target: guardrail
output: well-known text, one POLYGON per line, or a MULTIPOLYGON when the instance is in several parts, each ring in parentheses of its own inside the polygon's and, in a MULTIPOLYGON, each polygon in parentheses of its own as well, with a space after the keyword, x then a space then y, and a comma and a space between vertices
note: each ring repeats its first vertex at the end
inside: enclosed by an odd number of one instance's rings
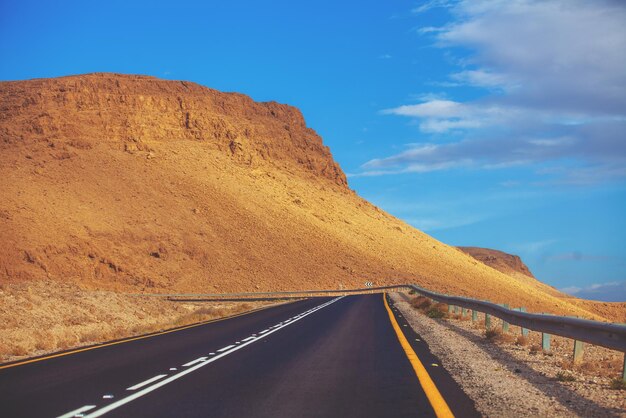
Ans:
POLYGON ((251 292, 235 293, 213 294, 133 294, 136 296, 163 297, 173 301, 188 301, 192 300, 199 301, 224 300, 236 299, 239 300, 265 299, 269 300, 274 299, 293 298, 322 296, 340 296, 356 294, 379 293, 386 290, 396 290, 409 289, 410 285, 391 285, 389 286, 371 287, 352 289, 328 290, 283 291, 275 292, 251 292))
POLYGON ((560 336, 601 346, 619 351, 626 352, 626 326, 620 324, 603 322, 570 317, 529 313, 513 310, 488 301, 482 301, 461 297, 444 295, 424 289, 415 285, 408 286, 420 294, 442 303, 478 311, 499 318, 508 323, 539 332, 560 336))
POLYGON ((510 324, 516 325, 525 330, 532 330, 542 333, 542 345, 543 349, 549 348, 550 335, 556 335, 574 340, 574 361, 582 359, 583 342, 604 347, 625 353, 622 378, 626 383, 626 325, 622 324, 602 322, 577 318, 544 314, 529 313, 513 309, 490 302, 463 297, 442 294, 428 290, 412 284, 397 285, 340 290, 319 290, 272 292, 256 292, 224 294, 144 294, 140 296, 166 297, 170 300, 177 301, 201 300, 205 301, 231 299, 245 300, 253 298, 260 299, 273 299, 324 296, 338 296, 354 294, 372 293, 390 290, 412 290, 419 294, 452 307, 456 306, 476 312, 485 313, 486 323, 491 316, 501 319, 506 327, 510 324))
POLYGON ((485 320, 488 324, 491 315, 503 320, 503 328, 508 329, 508 324, 516 325, 522 328, 522 335, 527 329, 542 332, 542 348, 549 350, 550 342, 550 335, 556 335, 574 340, 574 352, 573 357, 575 362, 582 360, 583 350, 583 342, 604 347, 625 353, 622 371, 622 380, 626 383, 626 324, 609 323, 570 317, 541 314, 534 314, 508 308, 491 302, 462 297, 445 295, 430 291, 415 285, 408 285, 409 288, 419 294, 452 307, 456 306, 485 314, 485 320))

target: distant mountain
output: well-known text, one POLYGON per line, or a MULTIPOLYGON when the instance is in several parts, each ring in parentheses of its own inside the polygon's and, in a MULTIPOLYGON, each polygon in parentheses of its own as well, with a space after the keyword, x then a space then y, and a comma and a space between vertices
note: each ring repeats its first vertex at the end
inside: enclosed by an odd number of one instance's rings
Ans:
POLYGON ((488 266, 508 275, 515 280, 525 285, 533 287, 541 291, 559 298, 566 299, 571 303, 597 313, 614 321, 621 322, 626 321, 626 304, 618 298, 623 295, 624 283, 612 283, 607 286, 593 286, 589 289, 574 289, 581 294, 576 293, 576 298, 542 282, 535 277, 519 256, 492 249, 476 247, 457 247, 462 251, 488 266), (606 295, 602 295, 601 301, 595 301, 600 292, 606 288, 614 291, 617 297, 613 300, 617 301, 608 303, 603 300, 609 300, 606 295), (579 299, 582 295, 594 301, 579 299))
POLYGON ((519 256, 492 249, 473 247, 457 247, 462 251, 468 254, 474 258, 495 269, 504 273, 508 274, 513 272, 522 274, 529 277, 535 278, 529 269, 523 262, 519 256))

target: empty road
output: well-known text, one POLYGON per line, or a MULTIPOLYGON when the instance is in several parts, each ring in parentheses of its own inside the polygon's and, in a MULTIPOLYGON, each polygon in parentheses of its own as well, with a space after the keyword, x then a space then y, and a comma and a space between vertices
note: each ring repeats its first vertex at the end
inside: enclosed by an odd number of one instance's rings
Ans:
POLYGON ((477 416, 473 403, 460 388, 393 307, 387 304, 382 294, 332 298, 315 298, 290 303, 227 319, 163 334, 0 369, 0 416, 13 417, 178 417, 386 417, 477 416))

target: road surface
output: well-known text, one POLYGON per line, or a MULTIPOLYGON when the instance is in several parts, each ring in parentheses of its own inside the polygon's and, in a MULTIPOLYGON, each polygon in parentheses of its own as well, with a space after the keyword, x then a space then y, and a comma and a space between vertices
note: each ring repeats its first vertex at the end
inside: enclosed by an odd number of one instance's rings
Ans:
POLYGON ((178 417, 413 417, 444 416, 450 412, 457 416, 477 416, 473 403, 453 380, 392 305, 387 306, 382 294, 330 298, 314 298, 286 304, 229 319, 150 337, 106 346, 0 369, 0 416, 11 417, 178 417), (408 343, 403 348, 398 333, 402 334, 408 343), (416 362, 424 367, 417 373, 416 362), (433 390, 441 395, 439 404, 433 390))

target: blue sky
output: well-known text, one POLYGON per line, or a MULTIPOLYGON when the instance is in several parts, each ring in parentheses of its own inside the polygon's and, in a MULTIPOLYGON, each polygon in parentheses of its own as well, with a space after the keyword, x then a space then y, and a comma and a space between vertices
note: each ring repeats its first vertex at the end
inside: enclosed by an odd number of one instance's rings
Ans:
POLYGON ((156 75, 163 78, 189 80, 224 91, 244 92, 259 101, 274 100, 300 107, 310 126, 319 132, 349 177, 350 186, 368 200, 448 244, 490 247, 520 255, 539 279, 579 296, 610 300, 626 300, 626 25, 626 5, 618 1, 424 1, 208 2, 110 1, 103 3, 76 1, 21 1, 0 1, 0 80, 11 80, 105 71, 156 75))

